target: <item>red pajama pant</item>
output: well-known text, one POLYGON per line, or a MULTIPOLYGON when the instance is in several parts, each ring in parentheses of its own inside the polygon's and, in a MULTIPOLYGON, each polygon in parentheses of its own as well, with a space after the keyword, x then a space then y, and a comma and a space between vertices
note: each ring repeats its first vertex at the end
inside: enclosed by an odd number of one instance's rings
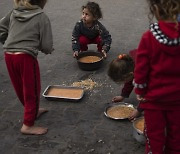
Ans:
POLYGON ((100 51, 101 53, 102 49, 102 40, 100 36, 97 37, 93 39, 90 39, 85 36, 81 35, 79 38, 80 48, 81 51, 87 51, 88 49, 88 44, 97 44, 98 51, 100 51))
POLYGON ((144 110, 145 124, 145 136, 147 137, 146 144, 146 154, 150 154, 150 150, 152 153, 153 154, 180 154, 180 120, 179 116, 180 114, 180 110, 150 110, 146 109, 144 110))
POLYGON ((27 54, 16 54, 18 55, 13 54, 9 54, 5 53, 5 59, 10 78, 13 85, 16 93, 20 101, 24 107, 24 119, 23 123, 28 126, 30 126, 34 125, 34 122, 37 116, 38 111, 39 107, 40 89, 41 88, 40 81, 40 76, 39 65, 37 59, 27 54))

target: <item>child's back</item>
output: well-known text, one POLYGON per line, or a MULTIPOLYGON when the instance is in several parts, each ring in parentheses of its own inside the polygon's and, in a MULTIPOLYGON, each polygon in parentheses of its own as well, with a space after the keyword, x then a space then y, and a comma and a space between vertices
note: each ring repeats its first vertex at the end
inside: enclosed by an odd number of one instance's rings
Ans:
MULTIPOLYGON (((159 23, 151 24, 151 29, 143 35, 142 40, 139 46, 136 66, 135 73, 135 78, 136 78, 135 82, 143 84, 148 83, 148 90, 143 92, 147 92, 146 94, 146 99, 150 101, 159 101, 163 102, 172 101, 179 101, 180 99, 179 91, 180 91, 180 63, 179 58, 180 60, 180 45, 179 47, 180 41, 180 23, 178 23, 178 30, 175 23, 171 23, 162 21, 157 22, 159 23), (141 66, 141 70, 137 69, 141 66), (148 76, 146 75, 148 71, 148 76)), ((138 89, 135 90, 138 92, 138 89)))
POLYGON ((13 52, 17 51, 22 50, 27 53, 33 55, 31 56, 36 56, 38 55, 38 51, 41 51, 47 54, 52 52, 52 48, 53 44, 52 39, 52 35, 50 22, 48 18, 43 12, 43 11, 39 6, 35 5, 34 4, 33 8, 29 8, 22 6, 18 6, 11 12, 9 14, 4 20, 4 24, 8 23, 9 26, 7 39, 5 35, 2 41, 1 39, 2 42, 6 41, 5 42, 3 46, 4 50, 9 51, 13 51, 13 52))
POLYGON ((3 43, 4 53, 5 51, 5 60, 9 75, 17 95, 20 101, 24 107, 24 114, 23 125, 20 131, 24 134, 44 134, 47 132, 47 128, 34 126, 35 121, 42 113, 47 112, 47 110, 39 107, 40 95, 41 88, 40 75, 39 65, 37 59, 38 52, 41 51, 47 54, 53 52, 53 45, 51 25, 49 20, 47 16, 43 13, 42 9, 46 3, 46 0, 14 0, 16 8, 7 15, 2 19, 0 21, 0 42, 3 43))
POLYGON ((180 111, 180 43, 180 24, 177 20, 180 8, 180 1, 174 0, 148 0, 150 7, 151 15, 155 16, 159 23, 154 23, 150 25, 150 29, 145 33, 143 35, 137 51, 137 55, 135 67, 135 83, 134 85, 138 100, 141 101, 140 106, 144 110, 145 124, 145 134, 147 139, 146 146, 146 153, 153 153, 164 154, 162 153, 173 154, 180 153, 180 119, 178 118, 180 111))

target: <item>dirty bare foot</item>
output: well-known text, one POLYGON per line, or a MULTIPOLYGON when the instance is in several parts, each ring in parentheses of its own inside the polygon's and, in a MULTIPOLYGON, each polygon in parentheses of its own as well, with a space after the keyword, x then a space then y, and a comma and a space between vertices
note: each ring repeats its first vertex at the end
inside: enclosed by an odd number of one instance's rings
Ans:
POLYGON ((43 114, 47 112, 48 112, 48 110, 44 108, 39 108, 38 115, 37 113, 37 118, 38 118, 43 114))
POLYGON ((43 127, 31 126, 32 127, 26 126, 24 123, 23 125, 20 131, 21 131, 22 134, 33 135, 42 135, 47 133, 48 129, 43 127))

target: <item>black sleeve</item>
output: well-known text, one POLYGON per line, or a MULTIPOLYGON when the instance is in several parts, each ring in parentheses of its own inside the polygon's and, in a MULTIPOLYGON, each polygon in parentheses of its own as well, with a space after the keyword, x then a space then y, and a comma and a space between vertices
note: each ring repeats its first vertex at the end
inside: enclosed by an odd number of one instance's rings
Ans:
POLYGON ((102 49, 107 52, 109 51, 111 46, 112 40, 111 36, 108 30, 100 23, 98 24, 100 24, 99 27, 100 28, 99 31, 100 35, 102 39, 103 44, 101 45, 103 45, 102 49))
POLYGON ((134 87, 132 83, 134 81, 132 80, 130 81, 129 81, 125 83, 123 88, 122 89, 121 96, 126 97, 124 98, 128 98, 132 91, 134 87))
POLYGON ((77 22, 73 30, 72 35, 72 47, 73 51, 80 51, 80 45, 79 41, 80 31, 80 22, 77 22))

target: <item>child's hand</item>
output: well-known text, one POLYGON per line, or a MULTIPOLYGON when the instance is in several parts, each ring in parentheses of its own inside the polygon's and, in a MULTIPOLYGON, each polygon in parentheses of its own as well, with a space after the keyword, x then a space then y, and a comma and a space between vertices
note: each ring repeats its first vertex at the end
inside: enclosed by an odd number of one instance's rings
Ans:
POLYGON ((112 102, 122 102, 124 99, 124 97, 122 96, 115 96, 112 100, 112 102))
POLYGON ((138 101, 142 102, 146 101, 144 97, 140 95, 136 95, 138 101))
POLYGON ((131 121, 140 116, 141 115, 141 111, 140 113, 136 108, 136 111, 135 109, 129 117, 130 122, 131 121))
POLYGON ((103 53, 104 58, 107 58, 107 54, 106 51, 102 50, 102 55, 103 53))
POLYGON ((74 51, 73 56, 75 59, 77 57, 79 52, 78 51, 74 51))

